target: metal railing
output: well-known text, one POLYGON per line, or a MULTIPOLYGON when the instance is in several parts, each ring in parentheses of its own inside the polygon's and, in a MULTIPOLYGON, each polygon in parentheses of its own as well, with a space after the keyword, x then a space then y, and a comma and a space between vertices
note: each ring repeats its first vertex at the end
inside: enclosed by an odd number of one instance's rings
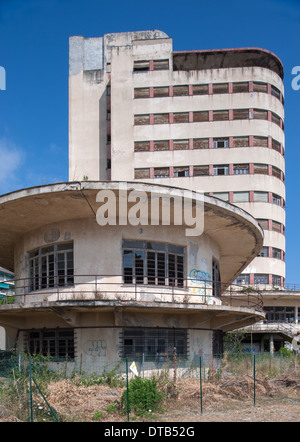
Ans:
POLYGON ((260 292, 253 289, 249 289, 236 284, 226 285, 218 281, 200 280, 189 278, 173 278, 161 276, 140 276, 128 280, 128 275, 52 275, 53 276, 15 279, 15 295, 11 301, 15 304, 25 304, 41 302, 76 302, 99 301, 113 302, 117 301, 124 302, 158 303, 159 302, 191 304, 214 304, 250 308, 262 311, 263 307, 263 301, 260 292))

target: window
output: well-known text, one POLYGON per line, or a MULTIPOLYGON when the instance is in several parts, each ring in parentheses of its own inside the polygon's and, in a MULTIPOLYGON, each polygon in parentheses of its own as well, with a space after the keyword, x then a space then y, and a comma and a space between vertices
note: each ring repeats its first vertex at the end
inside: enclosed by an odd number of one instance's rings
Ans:
POLYGON ((228 175, 229 171, 229 166, 227 165, 216 165, 218 166, 213 166, 213 175, 228 175))
POLYGON ((213 259, 212 264, 212 276, 213 292, 213 296, 216 297, 220 297, 221 295, 221 280, 219 268, 219 265, 217 261, 213 259))
POLYGON ((187 112, 182 112, 180 113, 174 113, 173 115, 173 119, 174 123, 188 123, 189 121, 189 113, 187 112))
POLYGON ((173 140, 173 150, 188 150, 189 148, 189 140, 187 139, 185 140, 173 140))
POLYGON ((154 178, 164 178, 169 177, 169 168, 165 167, 167 168, 154 168, 154 178))
POLYGON ((189 167, 174 167, 174 177, 188 177, 189 175, 189 167))
POLYGON ((233 120, 249 119, 249 109, 234 109, 233 112, 233 120))
POLYGON ((198 166, 193 166, 193 176, 208 176, 209 174, 209 166, 207 165, 200 165, 198 166))
POLYGON ((277 232, 280 233, 281 233, 281 223, 277 222, 273 220, 272 223, 272 230, 277 232))
POLYGON ((169 96, 169 87, 154 87, 153 90, 153 96, 156 97, 165 97, 169 96))
POLYGON ((278 125, 279 127, 280 125, 281 118, 276 114, 276 113, 272 112, 271 115, 271 121, 278 125))
POLYGON ((74 281, 73 247, 72 241, 67 243, 59 243, 39 248, 29 253, 29 279, 30 277, 29 288, 30 291, 61 286, 66 286, 73 285, 74 281))
POLYGON ((135 175, 134 174, 135 179, 145 179, 150 178, 150 169, 148 168, 143 168, 139 169, 135 169, 134 171, 135 175))
POLYGON ((156 124, 168 124, 169 122, 169 114, 167 113, 158 113, 153 115, 153 123, 156 124))
POLYGON ((142 98, 149 98, 150 96, 150 89, 148 88, 135 88, 134 91, 134 97, 135 99, 142 98))
POLYGON ((213 196, 224 201, 229 201, 229 192, 217 192, 213 193, 213 196))
POLYGON ((272 85, 271 86, 271 95, 275 96, 276 98, 280 99, 280 90, 276 87, 272 85))
POLYGON ((149 61, 134 61, 133 71, 136 72, 142 72, 149 71, 149 61))
POLYGON ((232 84, 233 89, 233 93, 249 92, 249 83, 247 82, 236 82, 232 84))
POLYGON ((214 138, 213 141, 213 148, 228 148, 229 146, 229 139, 227 138, 214 138))
MULTIPOLYGON (((294 321, 295 315, 295 311, 294 307, 289 307, 279 306, 277 307, 273 306, 269 307, 265 306, 264 310, 266 314, 266 322, 282 322, 293 323, 294 321)), ((273 275, 272 280, 273 285, 280 285, 280 276, 273 275), (273 280, 274 278, 274 282, 273 284, 273 280)))
POLYGON ((219 94, 228 93, 229 91, 229 84, 227 83, 221 83, 217 84, 213 84, 213 94, 219 94))
POLYGON ((266 164, 254 164, 254 174, 264 174, 268 175, 268 165, 266 164))
POLYGON ((264 246, 258 254, 259 257, 269 257, 269 247, 264 246))
POLYGON ((229 118, 229 111, 227 110, 219 110, 217 111, 213 111, 213 121, 221 121, 228 120, 229 118))
POLYGON ((180 85, 176 86, 173 86, 173 95, 176 96, 188 96, 189 94, 189 86, 187 85, 180 85))
POLYGON ((123 267, 124 283, 146 284, 175 286, 182 287, 184 275, 184 248, 169 244, 152 242, 136 241, 123 241, 123 267))
POLYGON ((169 68, 169 60, 167 59, 165 60, 154 60, 153 63, 153 70, 168 70, 169 68))
POLYGON ((134 118, 134 125, 146 125, 150 124, 150 115, 148 114, 145 114, 141 115, 135 115, 134 118))
POLYGON ((268 202, 268 192, 266 192, 254 191, 254 202, 268 202))
POLYGON ((176 355, 186 356, 187 352, 187 331, 183 329, 152 328, 138 328, 134 329, 124 329, 121 335, 121 357, 131 357, 135 358, 144 356, 145 362, 149 361, 154 362, 166 362, 167 358, 172 358, 174 353, 174 348, 176 348, 176 355))
POLYGON ((248 147, 249 145, 249 137, 245 136, 247 137, 233 137, 233 147, 237 148, 240 147, 248 147))
POLYGON ((240 275, 239 275, 237 279, 236 278, 235 283, 239 285, 243 285, 250 284, 250 274, 242 274, 240 275))
POLYGON ((146 152, 150 150, 150 142, 148 141, 143 141, 145 142, 139 141, 141 142, 134 142, 134 150, 135 152, 139 152, 146 151, 146 152))
POLYGON ((276 259, 281 259, 281 250, 277 248, 274 248, 273 246, 272 251, 272 257, 276 259))
POLYGON ((201 84, 197 85, 193 85, 193 95, 207 95, 209 92, 208 84, 201 84))
POLYGON ((233 195, 233 202, 238 202, 236 203, 243 202, 249 202, 249 192, 245 191, 247 192, 234 192, 233 195))
POLYGON ((269 278, 268 279, 268 274, 254 274, 254 284, 268 284, 269 278))
POLYGON ((235 164, 233 167, 233 173, 236 174, 249 174, 249 164, 235 164))
POLYGON ((273 204, 280 206, 281 206, 281 197, 279 195, 273 194, 272 195, 272 200, 273 204))
POLYGON ((54 330, 44 329, 42 330, 37 330, 31 331, 27 333, 27 344, 28 350, 31 355, 39 354, 45 356, 50 356, 56 359, 74 358, 74 329, 56 329, 54 330))
POLYGON ((269 230, 269 220, 267 219, 257 219, 257 221, 258 221, 260 225, 263 230, 269 230))

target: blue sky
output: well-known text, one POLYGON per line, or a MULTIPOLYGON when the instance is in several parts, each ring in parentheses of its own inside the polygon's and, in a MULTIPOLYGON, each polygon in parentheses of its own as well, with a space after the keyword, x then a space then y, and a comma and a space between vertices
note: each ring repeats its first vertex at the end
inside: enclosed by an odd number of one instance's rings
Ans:
POLYGON ((300 0, 260 0, 244 1, 202 0, 181 2, 174 0, 148 2, 127 0, 102 1, 98 0, 0 0, 0 66, 4 67, 6 74, 6 90, 0 90, 0 157, 1 161, 0 194, 26 187, 68 180, 68 43, 70 35, 81 35, 85 37, 98 37, 106 33, 156 29, 162 30, 172 37, 174 50, 185 50, 248 47, 261 47, 274 52, 282 61, 285 71, 284 83, 285 87, 286 180, 287 196, 286 201, 287 223, 286 229, 287 245, 286 257, 287 271, 286 281, 290 283, 300 283, 298 250, 299 246, 299 234, 300 134, 300 90, 292 89, 292 68, 300 65, 300 0))

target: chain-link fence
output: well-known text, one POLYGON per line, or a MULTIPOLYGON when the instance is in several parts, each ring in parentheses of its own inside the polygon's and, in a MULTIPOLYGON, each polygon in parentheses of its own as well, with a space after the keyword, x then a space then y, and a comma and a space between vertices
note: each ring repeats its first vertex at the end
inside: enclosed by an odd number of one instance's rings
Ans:
POLYGON ((228 354, 224 357, 203 355, 190 359, 183 356, 178 357, 175 348, 172 355, 140 355, 134 358, 125 358, 101 367, 99 372, 84 372, 79 362, 67 360, 59 363, 43 357, 31 357, 13 352, 0 351, 0 421, 9 420, 39 422, 78 421, 83 420, 96 421, 121 421, 159 419, 172 409, 181 412, 192 407, 195 418, 203 414, 214 405, 224 406, 225 402, 227 408, 238 400, 246 401, 255 408, 258 401, 271 400, 281 387, 281 395, 291 387, 300 397, 300 360, 298 355, 268 354, 255 355, 243 354, 228 354))

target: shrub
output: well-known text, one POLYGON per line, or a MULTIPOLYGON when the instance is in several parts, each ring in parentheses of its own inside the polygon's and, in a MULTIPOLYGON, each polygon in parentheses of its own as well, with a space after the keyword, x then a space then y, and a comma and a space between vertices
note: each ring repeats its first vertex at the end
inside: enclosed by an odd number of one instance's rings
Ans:
MULTIPOLYGON (((137 415, 141 416, 150 412, 159 411, 164 394, 157 389, 157 383, 154 377, 150 380, 151 379, 143 379, 137 376, 129 382, 128 386, 129 412, 134 411, 137 415)), ((127 412, 127 389, 123 393, 121 400, 121 406, 124 407, 122 411, 127 412)))

